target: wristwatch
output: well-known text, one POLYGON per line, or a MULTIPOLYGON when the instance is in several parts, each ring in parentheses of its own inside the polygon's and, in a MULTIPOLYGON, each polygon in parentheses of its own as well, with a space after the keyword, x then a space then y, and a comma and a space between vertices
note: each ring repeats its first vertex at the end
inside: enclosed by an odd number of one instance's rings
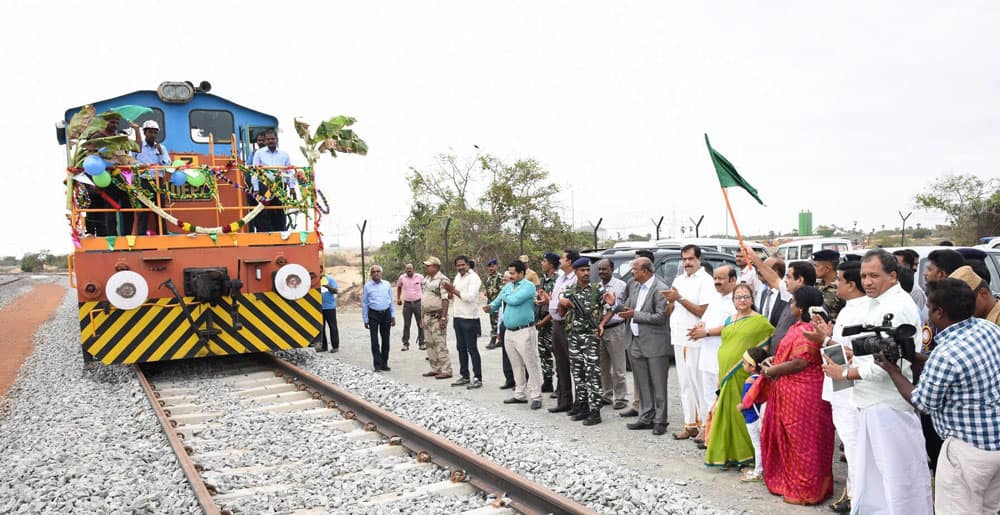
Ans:
POLYGON ((849 369, 850 368, 844 367, 842 371, 842 379, 847 380, 848 378, 849 369))

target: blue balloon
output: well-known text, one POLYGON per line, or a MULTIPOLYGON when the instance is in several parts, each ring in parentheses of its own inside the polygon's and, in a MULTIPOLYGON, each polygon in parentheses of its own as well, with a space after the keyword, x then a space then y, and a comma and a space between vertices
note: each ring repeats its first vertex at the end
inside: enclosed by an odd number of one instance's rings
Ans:
POLYGON ((106 165, 104 160, 99 155, 88 155, 83 162, 83 166, 85 173, 91 176, 99 175, 105 172, 106 165))
POLYGON ((171 183, 176 186, 182 186, 186 183, 187 179, 185 172, 180 170, 175 170, 171 176, 171 183))

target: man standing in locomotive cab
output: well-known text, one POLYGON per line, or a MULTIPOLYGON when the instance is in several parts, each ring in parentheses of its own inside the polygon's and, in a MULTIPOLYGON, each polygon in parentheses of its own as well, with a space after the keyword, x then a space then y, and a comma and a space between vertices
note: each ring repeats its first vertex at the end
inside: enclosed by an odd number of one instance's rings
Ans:
MULTIPOLYGON (((277 137, 274 129, 269 129, 264 132, 266 147, 257 150, 254 155, 252 164, 256 167, 286 167, 291 166, 290 158, 287 152, 277 148, 277 137)), ((286 230, 287 220, 283 209, 267 209, 258 215, 257 227, 259 232, 282 231, 286 230)), ((297 186, 294 175, 281 170, 272 170, 264 170, 265 176, 270 180, 280 177, 290 191, 297 186)), ((252 188, 255 193, 263 194, 267 193, 267 185, 262 186, 256 176, 251 179, 252 188)), ((280 198, 273 197, 265 202, 268 207, 281 206, 280 198)))
MULTIPOLYGON (((142 124, 142 137, 137 132, 136 137, 141 150, 133 155, 138 163, 153 166, 169 165, 171 160, 166 148, 156 139, 160 129, 157 122, 153 120, 148 120, 142 124)), ((157 196, 151 184, 156 182, 158 178, 163 178, 164 174, 161 169, 155 170, 146 170, 139 174, 139 183, 141 190, 156 202, 157 196)), ((149 219, 155 215, 151 213, 139 212, 138 217, 136 235, 146 235, 149 227, 149 219)), ((153 231, 156 232, 155 225, 153 231)))

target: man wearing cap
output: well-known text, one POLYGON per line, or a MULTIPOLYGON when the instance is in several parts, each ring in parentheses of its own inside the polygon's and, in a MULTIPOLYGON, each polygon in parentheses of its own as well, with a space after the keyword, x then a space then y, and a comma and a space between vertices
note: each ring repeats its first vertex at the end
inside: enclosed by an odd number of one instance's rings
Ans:
POLYGON ((600 410, 602 406, 599 359, 600 339, 603 335, 603 328, 600 323, 603 313, 603 293, 597 284, 590 284, 590 260, 586 258, 578 258, 572 264, 576 279, 576 283, 564 289, 558 301, 558 312, 565 318, 569 345, 569 357, 573 370, 574 383, 577 389, 576 394, 577 403, 569 413, 574 421, 583 421, 583 425, 589 426, 601 423, 600 410))
MULTIPOLYGON (((153 166, 169 165, 171 161, 169 154, 164 146, 156 140, 160 129, 157 122, 153 120, 148 120, 142 124, 142 139, 136 132, 136 138, 141 150, 133 155, 138 163, 153 166)), ((146 170, 139 175, 139 183, 142 191, 158 204, 158 196, 150 183, 154 177, 160 178, 164 176, 163 170, 150 171, 146 170)), ((156 215, 152 213, 139 212, 136 235, 146 235, 149 227, 149 218, 156 215)))
POLYGON ((381 279, 382 267, 374 264, 370 269, 371 280, 364 285, 362 300, 362 316, 364 327, 370 331, 371 349, 375 371, 390 371, 388 363, 390 344, 389 340, 390 326, 395 326, 395 310, 393 302, 392 288, 389 283, 381 279), (378 342, 381 336, 381 344, 378 342))
POLYGON ((538 274, 530 268, 530 261, 529 256, 525 255, 521 255, 519 258, 525 265, 526 268, 525 277, 528 281, 532 282, 536 288, 540 286, 540 280, 538 274))
POLYGON ((426 377, 434 377, 438 379, 447 379, 452 377, 452 369, 446 341, 446 333, 449 306, 448 293, 443 284, 449 282, 448 278, 440 272, 441 264, 440 260, 431 255, 424 263, 426 272, 422 287, 422 295, 421 302, 422 316, 421 321, 424 331, 428 357, 431 370, 422 374, 426 377))
POLYGON ((411 319, 415 319, 417 327, 417 340, 420 350, 425 350, 424 331, 421 325, 421 303, 423 275, 415 273, 413 264, 407 263, 403 274, 398 277, 396 284, 397 305, 403 305, 402 317, 404 321, 402 340, 402 351, 409 351, 411 319))
MULTIPOLYGON (((497 269, 497 261, 494 257, 487 261, 487 268, 488 274, 483 280, 483 285, 485 292, 487 302, 491 302, 500 293, 502 286, 502 278, 497 269)), ((486 346, 486 350, 490 350, 498 347, 497 340, 497 334, 499 318, 497 313, 490 313, 490 321, 491 327, 490 340, 486 346)))
POLYGON ((557 406, 549 409, 551 413, 568 412, 574 404, 573 399, 572 378, 569 359, 566 321, 559 310, 559 300, 564 289, 576 282, 576 277, 573 271, 573 262, 580 258, 579 251, 568 249, 563 252, 559 262, 563 274, 556 279, 551 293, 539 292, 540 297, 543 302, 548 302, 549 313, 552 320, 553 348, 557 379, 556 390, 557 406))
POLYGON ((553 392, 553 379, 555 372, 553 359, 552 324, 552 318, 547 308, 547 303, 542 300, 546 295, 551 295, 555 282, 558 277, 559 256, 552 252, 548 252, 543 255, 541 267, 543 273, 540 279, 541 283, 536 301, 536 327, 538 331, 538 346, 543 378, 542 387, 542 392, 553 392))
POLYGON ((318 351, 323 351, 327 350, 327 329, 329 329, 329 348, 330 352, 339 352, 339 332, 337 324, 336 305, 336 296, 339 292, 338 284, 332 275, 326 274, 321 280, 322 311, 323 325, 321 331, 321 340, 322 346, 316 349, 318 351))
MULTIPOLYGON (((991 322, 1000 326, 1000 303, 992 294, 987 280, 975 272, 971 265, 964 265, 951 274, 950 277, 963 281, 971 288, 975 296, 975 303, 974 316, 991 322)), ((983 270, 988 275, 988 270, 984 266, 983 270)))
POLYGON ((830 249, 822 249, 812 254, 812 259, 817 278, 816 281, 816 286, 822 294, 824 301, 824 306, 832 322, 835 322, 840 310, 844 307, 844 302, 837 295, 837 289, 834 283, 837 278, 837 266, 840 260, 840 255, 838 251, 830 249))

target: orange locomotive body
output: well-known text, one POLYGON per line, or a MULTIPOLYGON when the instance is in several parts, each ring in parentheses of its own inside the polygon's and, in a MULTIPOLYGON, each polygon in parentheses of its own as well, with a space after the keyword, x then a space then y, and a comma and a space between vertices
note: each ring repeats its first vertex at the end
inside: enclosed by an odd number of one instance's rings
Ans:
MULTIPOLYGON (((278 126, 275 119, 192 87, 186 101, 177 101, 177 91, 162 87, 157 92, 141 91, 67 111, 67 121, 83 110, 113 112, 117 105, 140 106, 143 114, 131 123, 153 120, 165 130, 158 140, 174 159, 171 166, 147 166, 107 161, 114 182, 102 188, 96 174, 88 181, 70 153, 67 183, 67 200, 76 249, 71 257, 71 280, 78 293, 81 343, 84 360, 111 365, 257 352, 307 347, 316 340, 322 327, 320 281, 323 274, 320 234, 314 229, 251 232, 254 217, 266 210, 290 211, 310 225, 314 207, 315 190, 311 168, 284 167, 280 171, 246 167, 252 156, 252 133, 278 126), (124 215, 151 217, 147 234, 134 234, 124 215), (203 177, 199 184, 169 181, 180 169, 203 177), (247 185, 250 175, 258 178, 266 197, 252 195, 247 185), (299 178, 295 194, 279 179, 282 174, 299 178), (197 111, 229 113, 215 116, 208 124, 193 114, 197 111), (86 218, 111 220, 105 226, 89 223, 86 218), (225 156, 215 153, 215 142, 224 143, 225 156), (281 203, 266 202, 272 198, 284 199, 281 203)), ((85 140, 75 133, 61 132, 58 137, 68 145, 85 140)), ((99 149, 101 157, 109 153, 107 147, 99 149)))

